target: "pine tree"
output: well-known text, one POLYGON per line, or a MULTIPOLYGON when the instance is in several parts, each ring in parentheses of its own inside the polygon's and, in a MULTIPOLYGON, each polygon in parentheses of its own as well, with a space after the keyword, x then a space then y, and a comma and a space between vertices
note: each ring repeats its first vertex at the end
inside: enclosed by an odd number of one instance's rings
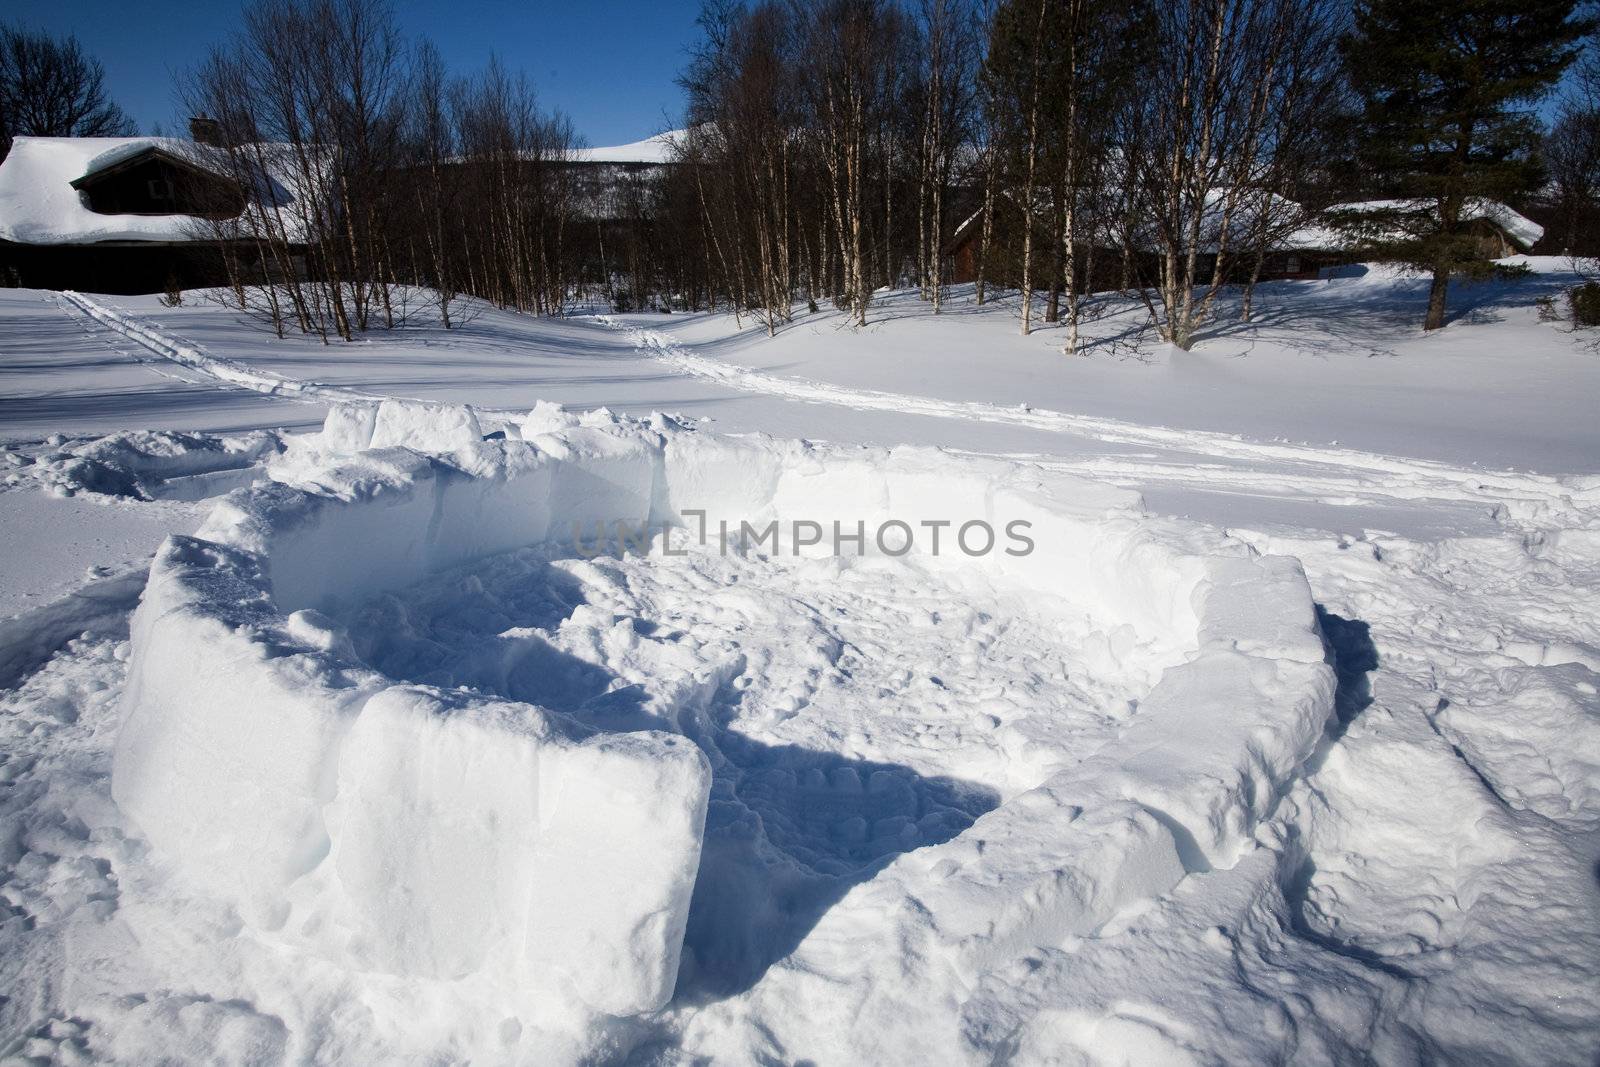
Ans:
POLYGON ((1454 274, 1481 276, 1491 271, 1464 217, 1476 199, 1505 201, 1536 190, 1542 177, 1535 152, 1541 131, 1532 107, 1550 91, 1577 53, 1577 42, 1593 28, 1589 22, 1575 17, 1573 0, 1361 0, 1341 48, 1351 80, 1364 105, 1358 128, 1358 160, 1372 189, 1400 201, 1380 210, 1350 211, 1338 220, 1367 251, 1433 272, 1425 330, 1444 326, 1448 280, 1454 274))

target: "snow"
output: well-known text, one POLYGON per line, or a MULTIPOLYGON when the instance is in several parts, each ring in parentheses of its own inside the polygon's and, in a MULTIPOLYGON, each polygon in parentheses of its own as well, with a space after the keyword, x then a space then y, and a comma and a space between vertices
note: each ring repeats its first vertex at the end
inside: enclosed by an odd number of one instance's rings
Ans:
POLYGON ((257 371, 228 360, 216 358, 190 345, 168 337, 84 295, 69 290, 60 293, 63 300, 106 328, 159 357, 200 372, 221 382, 265 394, 293 393, 339 400, 362 400, 371 398, 355 391, 335 389, 257 371))
POLYGON ((175 143, 165 138, 68 138, 18 137, 0 168, 0 239, 26 244, 92 243, 100 241, 189 241, 203 222, 195 217, 183 215, 102 215, 89 210, 70 183, 86 174, 94 163, 109 164, 126 154, 152 147, 168 148, 175 143))
POLYGON ((303 429, 320 425, 324 411, 318 406, 283 403, 283 398, 238 388, 218 388, 218 379, 200 369, 187 368, 103 326, 59 293, 0 288, 0 329, 5 333, 5 359, 0 364, 5 386, 0 389, 0 441, 37 442, 50 435, 99 435, 128 430, 192 430, 229 431, 286 426, 303 429))
MULTIPOLYGON (((600 1012, 628 1014, 662 1007, 672 992, 709 784, 704 758, 682 740, 646 733, 596 738, 530 707, 393 687, 339 654, 348 647, 325 618, 297 605, 315 583, 292 579, 295 552, 319 556, 317 539, 296 535, 322 511, 338 517, 367 568, 342 575, 348 588, 382 589, 419 562, 410 549, 420 530, 404 528, 382 540, 358 535, 361 524, 394 530, 406 516, 428 520, 429 512, 385 505, 415 484, 398 480, 346 501, 268 487, 237 492, 204 530, 211 540, 173 537, 159 552, 132 628, 132 659, 112 772, 112 795, 157 849, 197 887, 236 904, 250 925, 269 932, 339 921, 351 934, 314 947, 359 968, 425 979, 457 980, 480 972, 521 992, 552 987, 600 1012)), ((385 404, 376 422, 398 433, 426 410, 385 404)), ((413 469, 426 492, 437 480, 425 463, 413 469)), ((445 543, 432 556, 471 550, 445 543)), ((441 426, 464 425, 445 411, 441 426)))
POLYGON ((621 145, 577 149, 571 154, 574 161, 590 163, 635 163, 658 164, 671 162, 674 143, 681 141, 686 131, 676 130, 654 135, 637 142, 621 145))
MULTIPOLYGON (((0 619, 0 683, 14 684, 48 660, 52 653, 71 638, 90 630, 117 623, 135 606, 145 584, 146 568, 143 558, 117 567, 93 566, 87 578, 80 572, 52 597, 0 619)), ((69 540, 65 547, 75 560, 82 560, 83 544, 69 540)), ((20 540, 7 542, 14 545, 28 543, 20 540)))
MULTIPOLYGON (((1461 221, 1487 220, 1501 228, 1525 252, 1544 236, 1544 228, 1503 203, 1480 198, 1467 200, 1461 208, 1461 221)), ((1327 208, 1328 213, 1353 212, 1413 212, 1436 208, 1424 201, 1387 199, 1343 203, 1327 208)), ((1334 236, 1325 228, 1316 225, 1290 235, 1288 248, 1337 248, 1347 242, 1334 236)))
MULTIPOLYGON (((102 242, 179 242, 209 239, 210 223, 191 215, 102 214, 91 210, 72 182, 153 148, 206 168, 208 149, 189 141, 162 137, 26 137, 17 137, 4 161, 0 161, 0 239, 30 245, 86 244, 102 242)), ((294 211, 282 212, 296 185, 286 167, 274 178, 274 204, 291 234, 300 232, 294 211)), ((270 157, 274 146, 266 146, 270 157)))
POLYGON ((564 737, 558 720, 524 705, 487 703, 423 689, 393 687, 369 699, 339 749, 331 864, 352 912, 352 952, 360 964, 398 975, 454 980, 476 973, 523 990, 566 993, 605 1014, 624 1015, 659 1009, 671 998, 698 858, 710 773, 698 750, 683 740, 643 733, 575 740, 564 737))
POLYGON ((13 482, 0 494, 0 522, 128 559, 77 590, 41 547, 3 575, 18 604, 49 602, 0 626, 0 894, 12 918, 0 923, 0 1053, 66 1060, 608 1062, 1589 1062, 1600 1038, 1589 1003, 1600 950, 1592 864, 1600 781, 1600 534, 1592 409, 1600 384, 1588 338, 1539 319, 1531 301, 1567 281, 1554 262, 1534 260, 1535 278, 1452 292, 1459 319, 1431 336, 1413 329, 1426 282, 1379 270, 1332 282, 1264 285, 1257 322, 1181 354, 1119 342, 1135 312, 1117 307, 1085 328, 1100 344, 1066 360, 1057 327, 1016 337, 1014 294, 983 310, 958 292, 937 321, 909 295, 881 294, 867 330, 812 316, 774 337, 722 314, 528 320, 485 309, 458 331, 419 326, 352 346, 275 340, 218 305, 15 294, 2 372, 105 405, 72 425, 0 410, 13 482), (199 422, 163 426, 146 390, 151 368, 171 369, 199 422), (114 346, 100 362, 28 364, 56 339, 114 346), (991 552, 963 552, 957 527, 978 519, 998 532, 991 552), (914 534, 902 556, 873 536, 896 519, 914 534), (596 520, 613 525, 604 553, 590 552, 596 520), (777 537, 736 547, 744 523, 777 537), (1007 554, 1015 521, 1034 551, 1007 554))
MULTIPOLYGON (((651 447, 645 429, 598 414, 524 442, 463 439, 472 411, 386 401, 376 409, 372 447, 322 469, 292 454, 279 482, 232 493, 195 538, 172 537, 158 554, 132 625, 129 675, 112 771, 112 796, 154 848, 200 890, 233 903, 260 932, 319 928, 331 917, 349 938, 311 940, 345 966, 417 979, 457 981, 477 974, 524 994, 548 989, 612 1016, 658 1010, 672 999, 710 791, 710 765, 688 741, 645 731, 595 735, 540 708, 393 685, 364 667, 328 615, 511 544, 558 541, 563 518, 646 520, 656 499, 679 500, 707 480, 699 461, 743 450, 756 481, 742 492, 753 516, 876 515, 902 494, 901 463, 890 450, 832 452, 767 441, 698 443, 704 432, 672 428, 651 447), (478 473, 438 466, 474 446, 478 473), (440 515, 470 515, 471 530, 440 515), (685 473, 684 487, 655 482, 685 473)), ((943 479, 1018 505, 1055 566, 1040 572, 1003 553, 985 558, 999 576, 1075 604, 1057 609, 1162 662, 1205 632, 1200 658, 1166 668, 1129 728, 981 823, 994 844, 977 879, 985 904, 974 909, 963 878, 943 880, 951 914, 988 915, 981 956, 992 961, 1026 937, 1086 930, 1132 899, 1165 891, 1181 878, 1191 840, 1211 862, 1231 861, 1306 756, 1332 709, 1332 672, 1319 656, 1309 591, 1293 560, 1268 568, 1238 566, 1248 549, 1135 521, 1138 499, 1058 478, 1001 490, 984 469, 945 458, 943 479), (1059 863, 1084 851, 1080 841, 1041 869, 1036 842, 1069 805, 1112 829, 1105 857, 1076 872, 1094 891, 1042 892, 1059 863), (1303 636, 1286 650, 1304 662, 1251 657, 1286 651, 1232 629, 1237 597, 1275 606, 1303 636), (1210 559, 1192 550, 1221 553, 1225 592, 1200 589, 1210 559)), ((911 500, 925 500, 932 456, 915 450, 906 466, 911 500)), ((321 444, 344 439, 363 414, 337 412, 321 444)), ((970 954, 972 933, 945 932, 945 952, 970 954)))
MULTIPOLYGON (((635 335, 572 319, 529 334, 512 317, 488 310, 461 330, 423 329, 330 350, 316 341, 251 340, 237 320, 213 304, 162 310, 150 299, 133 317, 184 347, 299 387, 264 386, 263 397, 308 402, 255 405, 254 426, 302 425, 329 401, 382 395, 473 401, 481 412, 525 412, 540 400, 644 414, 655 408, 714 418, 719 428, 886 444, 915 440, 988 453, 1045 455, 1062 469, 1137 488, 1159 509, 1232 524, 1245 505, 1256 521, 1311 522, 1357 533, 1364 526, 1435 533, 1472 523, 1498 506, 1556 507, 1571 490, 1551 475, 1585 472, 1600 443, 1585 400, 1600 388, 1600 365, 1552 326, 1539 323, 1531 302, 1561 282, 1550 261, 1531 261, 1544 272, 1522 283, 1462 287, 1452 298, 1462 320, 1442 334, 1424 335, 1412 327, 1425 282, 1374 270, 1363 277, 1269 286, 1255 326, 1176 359, 1155 351, 1134 359, 1112 346, 1137 312, 1119 309, 1085 328, 1105 340, 1082 359, 1059 358, 1060 329, 1015 337, 1012 301, 981 313, 958 294, 941 322, 917 313, 911 294, 884 298, 879 322, 860 335, 840 333, 824 318, 804 320, 769 343, 758 329, 735 330, 730 316, 638 316, 629 325, 666 338, 669 347, 632 348, 635 335), (1205 490, 1192 477, 1198 463, 1210 472, 1205 490)), ((237 427, 238 393, 215 391, 219 428, 237 427)), ((155 428, 162 410, 108 381, 155 428)))
MULTIPOLYGON (((411 403, 400 401, 384 401, 375 410, 370 438, 356 450, 407 447, 420 452, 451 453, 476 449, 484 436, 478 420, 470 406, 411 403)), ((343 419, 340 424, 346 425, 355 420, 343 419)), ((328 439, 328 428, 325 423, 324 438, 328 439)))
MULTIPOLYGON (((1548 337, 1557 327, 1539 324, 1533 302, 1572 277, 1556 257, 1515 257, 1538 271, 1527 281, 1452 287, 1453 330, 1424 335, 1417 308, 1428 281, 1379 267, 1339 280, 1274 283, 1252 326, 1204 341, 1193 353, 1117 350, 1121 335, 1143 318, 1143 309, 1112 301, 1103 317, 1085 325, 1087 354, 1062 358, 1063 326, 1037 326, 1030 337, 1017 336, 1015 297, 1002 295, 988 314, 973 306, 970 288, 955 293, 939 318, 923 313, 913 291, 881 295, 874 324, 855 334, 839 331, 828 317, 804 318, 769 342, 753 323, 736 332, 730 316, 617 317, 630 338, 648 347, 665 365, 732 388, 798 399, 1069 433, 1144 451, 1196 446, 1209 458, 1228 461, 1271 455, 1274 460, 1344 466, 1370 462, 1352 451, 1384 455, 1388 474, 1418 457, 1452 465, 1586 473, 1600 444, 1581 408, 1600 385, 1600 365, 1578 341, 1548 337)), ((1217 317, 1225 323, 1234 312, 1236 296, 1225 296, 1217 317)))
POLYGON ((284 448, 278 435, 261 431, 232 436, 156 431, 124 431, 41 455, 26 472, 57 496, 85 492, 140 499, 202 499, 224 492, 235 484, 246 484, 268 457, 284 448))

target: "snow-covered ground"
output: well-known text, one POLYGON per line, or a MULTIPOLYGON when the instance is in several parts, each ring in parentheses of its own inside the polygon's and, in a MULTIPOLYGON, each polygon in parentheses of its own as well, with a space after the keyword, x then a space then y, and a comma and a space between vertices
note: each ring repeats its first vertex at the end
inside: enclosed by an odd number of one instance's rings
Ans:
POLYGON ((1600 353, 1534 306, 1567 280, 1550 260, 1532 278, 1455 293, 1458 321, 1432 336, 1414 329, 1425 283, 1387 273, 1262 287, 1256 320, 1179 354, 1132 338, 1138 310, 1123 306, 1087 325, 1087 353, 1064 358, 1059 327, 1018 336, 1014 294, 981 309, 959 291, 936 320, 912 293, 883 293, 863 331, 820 313, 776 336, 725 314, 528 319, 484 308, 458 331, 419 326, 348 345, 277 339, 212 302, 0 291, 0 529, 9 547, 0 587, 0 1039, 0 1055, 68 1062, 532 1062, 1593 1063, 1600 1043, 1600 528, 1600 353), (750 521, 1032 520, 1032 554, 720 551, 680 527, 592 558, 572 520, 671 520, 691 507, 750 521), (476 408, 371 407, 386 396, 476 408))

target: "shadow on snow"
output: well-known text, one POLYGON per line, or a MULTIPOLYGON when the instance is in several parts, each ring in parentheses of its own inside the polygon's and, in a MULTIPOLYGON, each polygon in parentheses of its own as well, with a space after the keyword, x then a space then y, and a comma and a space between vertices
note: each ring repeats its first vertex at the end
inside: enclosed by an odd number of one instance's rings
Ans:
MULTIPOLYGON (((1000 801, 992 789, 959 779, 921 775, 904 766, 854 759, 797 745, 768 745, 729 728, 745 692, 734 684, 743 665, 676 717, 713 765, 713 782, 677 993, 679 1002, 705 1002, 750 989, 771 965, 790 955, 831 906, 901 853, 952 839, 1000 801)), ((382 595, 354 613, 351 634, 362 659, 393 678, 445 687, 464 686, 557 711, 606 731, 674 728, 657 713, 646 686, 623 683, 612 671, 558 649, 537 632, 556 629, 586 599, 581 582, 546 561, 486 591, 468 568, 434 580, 460 583, 419 635, 407 601, 382 595)), ((649 619, 634 619, 633 630, 648 639, 658 626, 649 619)))

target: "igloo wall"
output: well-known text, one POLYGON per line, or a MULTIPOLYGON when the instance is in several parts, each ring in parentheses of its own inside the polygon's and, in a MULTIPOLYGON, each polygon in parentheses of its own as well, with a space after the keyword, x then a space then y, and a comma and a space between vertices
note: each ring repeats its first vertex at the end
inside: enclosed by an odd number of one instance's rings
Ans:
MULTIPOLYGON (((538 542, 580 540, 594 522, 677 523, 690 510, 717 521, 863 523, 981 518, 997 529, 1022 519, 1035 546, 1027 555, 916 552, 927 566, 972 573, 1091 617, 1106 630, 1128 626, 1170 665, 1121 734, 1082 762, 995 809, 954 840, 916 852, 919 869, 944 872, 916 890, 940 938, 976 969, 1047 938, 1091 931, 1129 900, 1166 891, 1189 870, 1231 865, 1318 739, 1332 710, 1333 686, 1306 581, 1296 560, 1262 556, 1213 530, 1145 516, 1137 495, 1020 466, 915 449, 831 449, 761 437, 725 438, 658 418, 644 426, 598 414, 579 419, 542 407, 504 440, 486 441, 469 409, 391 403, 334 412, 321 439, 288 456, 278 482, 230 494, 195 537, 171 537, 158 554, 133 625, 133 656, 113 774, 113 794, 159 852, 201 888, 236 905, 247 922, 356 968, 437 981, 477 977, 534 994, 559 993, 610 1015, 651 1011, 670 1000, 698 858, 711 772, 693 743, 666 733, 594 734, 564 717, 529 705, 394 683, 359 664, 330 615, 468 560, 538 542)), ((862 891, 893 892, 894 869, 862 891)))

